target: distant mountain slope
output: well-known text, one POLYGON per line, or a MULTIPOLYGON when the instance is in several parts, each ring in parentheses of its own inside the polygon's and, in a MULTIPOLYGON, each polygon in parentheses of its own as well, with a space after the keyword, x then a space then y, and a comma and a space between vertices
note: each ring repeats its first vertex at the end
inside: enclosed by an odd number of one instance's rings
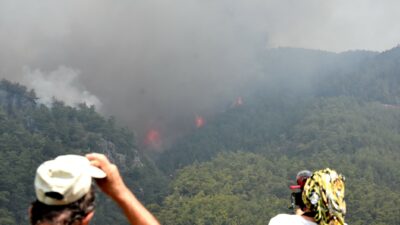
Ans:
POLYGON ((324 76, 318 80, 318 88, 317 94, 321 96, 342 96, 342 95, 355 97, 367 101, 377 101, 388 104, 400 104, 400 90, 398 87, 400 83, 400 46, 392 49, 375 56, 367 58, 359 63, 355 64, 351 70, 337 70, 324 76))
POLYGON ((264 55, 260 56, 259 64, 261 65, 261 69, 259 79, 249 85, 249 88, 260 90, 271 89, 284 94, 288 92, 297 94, 302 93, 317 94, 321 89, 318 85, 324 84, 332 77, 336 77, 338 73, 352 73, 360 68, 361 64, 368 60, 372 59, 378 55, 378 52, 362 51, 352 51, 340 53, 335 53, 323 51, 315 50, 292 48, 279 48, 266 50, 264 55))
POLYGON ((244 149, 252 152, 260 146, 271 146, 281 138, 289 135, 296 124, 303 118, 315 99, 325 97, 346 96, 364 101, 376 101, 388 104, 397 104, 400 93, 395 84, 400 84, 396 76, 400 71, 399 64, 391 63, 399 60, 399 58, 383 57, 393 51, 397 51, 396 48, 388 52, 379 54, 375 52, 359 51, 341 53, 339 54, 312 50, 288 48, 281 48, 267 51, 263 59, 264 63, 263 74, 257 79, 247 84, 248 94, 245 99, 246 104, 238 108, 231 108, 215 117, 203 128, 184 138, 160 155, 158 165, 165 171, 171 172, 195 161, 203 161, 212 158, 217 152, 244 149), (385 63, 380 64, 383 59, 385 63))

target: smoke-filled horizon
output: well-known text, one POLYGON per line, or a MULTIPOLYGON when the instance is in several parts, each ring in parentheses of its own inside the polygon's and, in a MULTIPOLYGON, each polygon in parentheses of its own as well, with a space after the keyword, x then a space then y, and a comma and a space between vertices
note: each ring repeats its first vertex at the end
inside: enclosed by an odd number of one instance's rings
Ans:
POLYGON ((283 0, 222 1, 178 0, 169 1, 153 0, 144 1, 68 0, 57 1, 45 0, 32 2, 19 0, 0 0, 0 77, 20 82, 35 90, 45 103, 53 96, 71 105, 84 101, 96 105, 104 115, 115 115, 118 121, 131 127, 142 137, 147 130, 156 129, 171 139, 194 126, 195 117, 210 115, 224 108, 241 95, 241 86, 258 74, 257 57, 267 48, 285 46, 316 49, 339 52, 356 49, 382 51, 397 45, 400 31, 397 27, 399 2, 392 0, 381 1, 363 0, 347 1, 343 0, 333 1, 308 0, 300 1, 283 0))

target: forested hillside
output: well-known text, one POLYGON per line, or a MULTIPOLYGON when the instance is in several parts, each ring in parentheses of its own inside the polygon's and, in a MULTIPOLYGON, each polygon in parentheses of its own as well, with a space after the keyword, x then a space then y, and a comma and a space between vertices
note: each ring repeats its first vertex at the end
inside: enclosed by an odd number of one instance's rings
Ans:
MULTIPOLYGON (((400 91, 400 47, 382 53, 362 51, 347 52, 339 54, 313 50, 286 48, 271 49, 260 55, 257 63, 259 75, 251 79, 241 87, 243 102, 227 106, 225 110, 207 119, 207 123, 176 141, 170 148, 160 153, 152 153, 155 163, 136 147, 134 133, 126 128, 119 128, 114 118, 105 118, 97 113, 94 108, 81 104, 76 109, 56 100, 51 106, 38 104, 35 93, 18 84, 3 80, 0 85, 0 225, 27 224, 27 206, 33 199, 33 172, 41 162, 60 154, 73 153, 81 154, 93 151, 105 153, 119 165, 128 184, 165 225, 188 225, 267 224, 270 217, 288 210, 290 192, 289 187, 298 171, 304 169, 314 170, 329 167, 342 173, 346 178, 347 223, 355 225, 385 225, 400 224, 400 91)), ((101 195, 93 225, 127 224, 111 202, 101 195)))
POLYGON ((346 192, 348 205, 347 223, 352 224, 399 224, 400 182, 400 105, 398 88, 400 84, 399 47, 380 54, 368 52, 357 52, 337 54, 313 51, 290 49, 274 50, 266 56, 272 63, 266 62, 265 67, 270 76, 259 79, 257 84, 242 106, 231 108, 213 118, 212 123, 181 140, 159 157, 158 165, 170 175, 175 177, 171 181, 170 192, 161 206, 155 208, 162 221, 166 224, 266 224, 271 216, 281 212, 287 212, 290 190, 287 188, 297 172, 302 169, 313 170, 328 167, 336 169, 345 175, 347 186, 346 192))
MULTIPOLYGON (((162 185, 162 179, 154 181, 159 176, 156 168, 136 148, 133 133, 127 129, 116 127, 114 118, 106 119, 98 114, 93 107, 82 104, 77 108, 67 106, 60 102, 55 101, 51 107, 37 104, 34 91, 29 91, 23 86, 4 80, 0 82, 0 198, 0 225, 7 225, 27 224, 27 212, 30 202, 34 200, 33 181, 36 169, 40 163, 61 154, 82 154, 93 151, 106 154, 116 163, 120 166, 121 171, 130 187, 136 190, 138 197, 146 201, 155 201, 158 195, 152 192, 157 189, 157 185, 162 185)), ((124 219, 111 201, 106 200, 100 195, 100 201, 107 201, 106 205, 100 203, 96 211, 97 216, 93 224, 125 224, 124 219)))

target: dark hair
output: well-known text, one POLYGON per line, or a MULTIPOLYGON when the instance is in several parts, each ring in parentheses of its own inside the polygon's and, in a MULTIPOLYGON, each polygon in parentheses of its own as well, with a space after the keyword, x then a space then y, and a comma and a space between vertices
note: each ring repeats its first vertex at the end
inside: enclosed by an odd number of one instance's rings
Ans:
POLYGON ((73 225, 77 221, 81 221, 87 215, 94 210, 94 204, 95 196, 93 188, 88 193, 78 200, 74 202, 67 205, 47 205, 37 200, 31 204, 31 216, 30 220, 32 225, 36 225, 40 223, 47 222, 53 225, 73 225))
POLYGON ((302 198, 302 192, 293 192, 291 195, 291 199, 293 207, 294 209, 294 206, 298 206, 300 209, 304 211, 306 207, 306 206, 303 201, 302 198))

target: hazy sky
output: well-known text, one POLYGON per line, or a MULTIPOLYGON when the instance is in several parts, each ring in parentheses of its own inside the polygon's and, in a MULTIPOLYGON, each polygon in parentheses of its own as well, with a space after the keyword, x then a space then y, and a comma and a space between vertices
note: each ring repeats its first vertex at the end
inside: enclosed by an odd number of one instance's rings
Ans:
POLYGON ((382 51, 397 46, 400 35, 399 16, 400 0, 268 0, 133 0, 40 0, 36 1, 0 0, 0 76, 23 83, 34 89, 44 102, 54 96, 72 105, 78 102, 85 101, 96 105, 102 113, 115 115, 119 120, 135 128, 140 134, 154 127, 171 134, 186 128, 196 114, 208 115, 221 109, 240 94, 240 85, 256 72, 255 63, 258 54, 267 48, 285 46, 319 49, 337 52, 358 49, 382 51))

